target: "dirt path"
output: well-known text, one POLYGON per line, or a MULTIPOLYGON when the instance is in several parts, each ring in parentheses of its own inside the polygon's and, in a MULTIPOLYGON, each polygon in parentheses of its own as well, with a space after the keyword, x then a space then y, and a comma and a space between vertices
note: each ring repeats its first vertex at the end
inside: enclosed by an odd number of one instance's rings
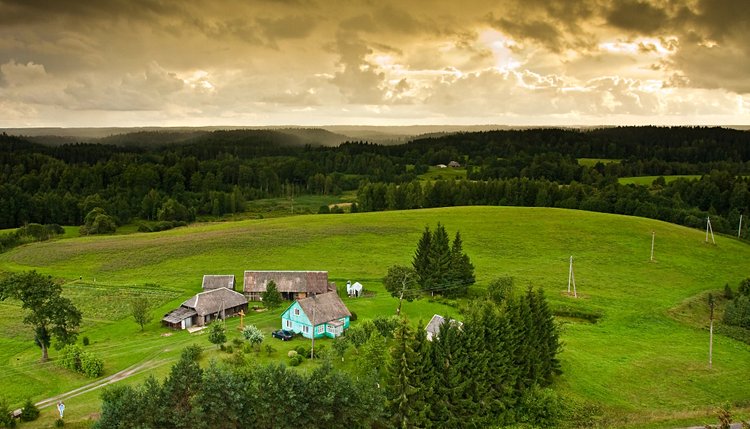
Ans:
POLYGON ((39 401, 35 404, 38 408, 42 409, 55 404, 59 400, 64 400, 78 396, 109 385, 128 378, 143 371, 158 367, 168 362, 168 360, 155 360, 151 359, 143 361, 114 374, 81 387, 62 394, 39 401))

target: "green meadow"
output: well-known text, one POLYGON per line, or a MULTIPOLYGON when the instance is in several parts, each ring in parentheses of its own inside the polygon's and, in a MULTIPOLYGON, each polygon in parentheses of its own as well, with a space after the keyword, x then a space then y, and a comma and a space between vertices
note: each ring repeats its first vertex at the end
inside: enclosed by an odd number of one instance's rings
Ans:
MULTIPOLYGON (((649 186, 660 176, 638 176, 634 177, 622 177, 618 179, 618 183, 625 185, 631 184, 649 186)), ((662 177, 664 177, 666 184, 679 179, 696 180, 702 177, 699 175, 667 175, 662 177)))
MULTIPOLYGON (((315 215, 258 219, 188 226, 158 233, 69 238, 25 245, 0 255, 0 271, 36 270, 65 280, 65 293, 83 310, 85 319, 81 335, 90 338, 89 350, 105 359, 105 376, 144 361, 155 366, 127 381, 140 381, 149 373, 163 376, 184 345, 195 342, 207 348, 206 360, 228 356, 207 342, 207 335, 168 331, 159 326, 159 317, 200 290, 202 274, 235 274, 241 286, 243 270, 325 270, 341 288, 348 280, 362 282, 369 295, 344 301, 361 319, 393 314, 398 303, 385 292, 380 281, 390 264, 409 264, 422 230, 443 222, 451 236, 460 229, 466 251, 476 267, 477 284, 471 290, 476 297, 495 276, 513 275, 518 290, 531 286, 544 288, 553 308, 571 314, 600 313, 597 324, 574 318, 561 318, 563 348, 561 359, 563 372, 555 386, 570 400, 602 408, 610 425, 617 427, 673 427, 714 422, 713 407, 729 402, 740 414, 750 406, 750 345, 716 334, 712 369, 708 368, 708 332, 700 312, 682 318, 685 301, 700 307, 701 295, 750 276, 748 244, 718 235, 716 245, 705 244, 704 232, 644 218, 547 208, 459 207, 438 209, 335 215, 315 215), (143 333, 127 314, 128 299, 146 293, 154 304, 154 319, 143 333), (578 299, 567 295, 568 261, 573 256, 578 299), (656 236, 654 261, 649 261, 652 231, 656 236)), ((37 401, 84 385, 92 381, 55 367, 54 362, 41 364, 29 330, 19 322, 22 312, 15 302, 0 303, 0 355, 2 395, 18 406, 27 396, 37 401)), ((302 340, 284 343, 270 338, 270 331, 279 327, 281 310, 250 313, 244 320, 262 328, 276 351, 268 357, 264 351, 250 358, 259 361, 286 360, 286 352, 302 340)), ((461 317, 457 308, 427 297, 404 305, 404 312, 414 324, 439 313, 461 317)), ((99 389, 68 400, 71 419, 84 421, 97 412, 99 389)), ((233 337, 239 337, 237 318, 227 323, 233 337)), ((45 410, 41 425, 52 422, 51 410, 45 410)), ((314 363, 306 362, 300 368, 305 371, 314 363)))
POLYGON ((591 167, 595 166, 597 163, 601 163, 605 165, 612 163, 618 163, 622 160, 618 159, 594 158, 578 158, 577 160, 579 165, 591 167))
POLYGON ((441 180, 466 179, 466 170, 464 167, 460 167, 456 168, 452 167, 441 168, 434 166, 430 166, 427 172, 418 176, 422 180, 441 180))

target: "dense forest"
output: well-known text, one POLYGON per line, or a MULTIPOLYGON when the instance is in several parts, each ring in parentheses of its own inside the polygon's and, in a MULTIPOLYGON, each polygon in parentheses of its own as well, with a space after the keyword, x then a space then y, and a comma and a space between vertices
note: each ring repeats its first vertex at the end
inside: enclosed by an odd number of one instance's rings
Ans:
POLYGON ((181 140, 169 135, 169 144, 158 145, 158 133, 133 135, 131 139, 151 144, 128 144, 128 134, 110 140, 116 144, 86 143, 43 145, 18 136, 0 135, 0 228, 12 228, 31 223, 81 225, 93 209, 100 208, 120 225, 137 220, 190 221, 199 216, 217 216, 244 211, 247 200, 308 194, 336 195, 344 191, 358 190, 358 209, 365 211, 476 204, 562 207, 643 216, 700 228, 710 215, 715 231, 736 234, 740 215, 750 213, 750 132, 722 128, 660 127, 625 127, 586 130, 546 129, 489 131, 420 138, 398 145, 382 145, 353 141, 335 146, 314 146, 272 130, 213 131, 181 140), (466 180, 417 180, 429 166, 457 161, 466 167, 466 180), (617 178, 642 175, 663 176, 680 174, 699 175, 700 179, 660 180, 649 186, 621 185, 617 178), (580 158, 615 160, 586 165, 578 162, 580 158))

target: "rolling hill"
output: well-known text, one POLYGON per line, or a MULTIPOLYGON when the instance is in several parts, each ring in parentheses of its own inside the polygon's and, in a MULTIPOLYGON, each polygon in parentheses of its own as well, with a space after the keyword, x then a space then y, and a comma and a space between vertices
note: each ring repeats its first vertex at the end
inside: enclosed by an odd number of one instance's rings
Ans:
MULTIPOLYGON (((679 421, 700 423, 711 407, 727 402, 746 408, 750 397, 750 345, 720 336, 714 339, 714 369, 707 368, 708 332, 701 327, 689 326, 672 319, 668 310, 707 290, 718 290, 749 276, 750 245, 725 237, 717 237, 717 245, 705 244, 703 232, 648 219, 561 209, 493 207, 458 207, 454 208, 340 215, 316 215, 197 225, 159 233, 65 239, 23 246, 0 255, 0 271, 35 270, 68 280, 78 279, 105 285, 156 285, 174 295, 161 295, 158 311, 171 308, 198 290, 203 273, 241 274, 245 269, 326 269, 337 284, 357 280, 376 293, 372 299, 347 302, 359 315, 390 314, 396 302, 384 292, 380 280, 390 264, 409 264, 417 241, 425 225, 444 224, 451 235, 460 229, 465 249, 476 268, 477 282, 473 294, 478 295, 491 279, 505 275, 513 276, 518 290, 531 286, 544 288, 553 308, 563 312, 602 315, 595 324, 572 318, 562 318, 564 349, 561 356, 563 372, 555 385, 572 400, 599 406, 616 426, 661 427, 679 421), (574 255, 578 299, 566 295, 569 256, 574 255), (649 261, 652 230, 656 234, 655 261, 649 261)), ((35 359, 36 351, 32 343, 12 334, 0 321, 1 363, 35 359)), ((101 347, 128 339, 117 319, 97 321, 90 317, 86 326, 101 347)), ((425 299, 407 305, 404 312, 415 322, 439 311, 457 313, 456 309, 425 299)), ((84 381, 59 380, 44 386, 51 393, 84 381)), ((161 331, 156 320, 149 327, 154 337, 161 331)), ((32 370, 18 375, 37 379, 32 370)))

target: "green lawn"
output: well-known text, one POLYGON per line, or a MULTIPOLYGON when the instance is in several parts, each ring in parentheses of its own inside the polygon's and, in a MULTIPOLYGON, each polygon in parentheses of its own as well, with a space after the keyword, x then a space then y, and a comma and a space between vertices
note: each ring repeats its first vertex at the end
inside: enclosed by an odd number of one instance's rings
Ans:
MULTIPOLYGON (((639 176, 635 177, 622 177, 618 179, 619 183, 624 185, 631 184, 649 186, 660 176, 639 176)), ((700 179, 701 175, 666 175, 668 176, 663 176, 667 184, 678 179, 682 179, 695 180, 700 179)))
POLYGON ((578 158, 577 160, 579 165, 584 166, 592 167, 596 165, 596 164, 600 162, 605 165, 612 163, 618 163, 622 161, 619 159, 592 158, 578 158))
MULTIPOLYGON (((566 321, 563 332, 562 375, 555 384, 572 400, 599 404, 618 427, 670 427, 707 422, 712 407, 727 401, 741 407, 750 407, 750 346, 719 335, 714 340, 714 370, 707 370, 707 332, 705 327, 676 318, 674 308, 701 293, 735 284, 749 275, 750 245, 719 235, 716 246, 704 244, 703 232, 649 219, 548 208, 464 207, 394 212, 302 216, 195 225, 159 233, 77 238, 30 244, 0 255, 0 271, 35 269, 71 281, 81 278, 92 291, 77 291, 82 296, 101 293, 96 287, 111 287, 112 295, 102 302, 123 301, 134 291, 153 289, 145 284, 158 284, 164 293, 157 295, 156 318, 142 334, 135 323, 116 310, 98 310, 98 304, 88 304, 84 334, 92 340, 91 351, 105 358, 107 375, 147 358, 173 360, 183 345, 194 342, 210 347, 204 336, 181 332, 165 337, 169 331, 159 327, 158 317, 199 290, 203 273, 236 274, 240 283, 244 269, 326 270, 339 287, 348 280, 360 281, 374 296, 344 300, 362 319, 393 313, 398 302, 385 293, 379 281, 390 264, 408 264, 424 226, 443 222, 451 235, 460 229, 466 250, 476 267, 477 292, 496 276, 513 275, 519 288, 531 285, 544 288, 553 308, 564 306, 604 315, 596 324, 566 321), (574 255, 578 300, 566 295, 569 255, 574 255), (649 262, 651 231, 656 233, 655 262, 649 262), (106 311, 118 315, 107 321, 106 311)), ((36 400, 85 384, 88 380, 58 369, 52 364, 40 365, 30 332, 16 321, 22 312, 13 303, 3 303, 0 324, 0 362, 6 367, 3 394, 18 405, 27 395, 36 400)), ((425 299, 405 304, 404 313, 415 323, 436 313, 459 315, 456 309, 425 299)), ((244 322, 256 324, 268 334, 279 325, 279 310, 248 315, 244 322)), ((98 395, 85 395, 77 399, 83 418, 96 411, 98 395)), ((295 344, 269 340, 278 350, 272 357, 256 356, 257 360, 286 359, 286 352, 295 344)), ((225 356, 211 347, 209 355, 225 356)), ((167 367, 154 370, 162 375, 167 367)))
POLYGON ((440 168, 433 166, 429 166, 428 172, 419 175, 419 179, 424 180, 441 180, 462 179, 466 179, 466 169, 462 167, 458 168, 454 168, 448 167, 444 168, 440 168))

